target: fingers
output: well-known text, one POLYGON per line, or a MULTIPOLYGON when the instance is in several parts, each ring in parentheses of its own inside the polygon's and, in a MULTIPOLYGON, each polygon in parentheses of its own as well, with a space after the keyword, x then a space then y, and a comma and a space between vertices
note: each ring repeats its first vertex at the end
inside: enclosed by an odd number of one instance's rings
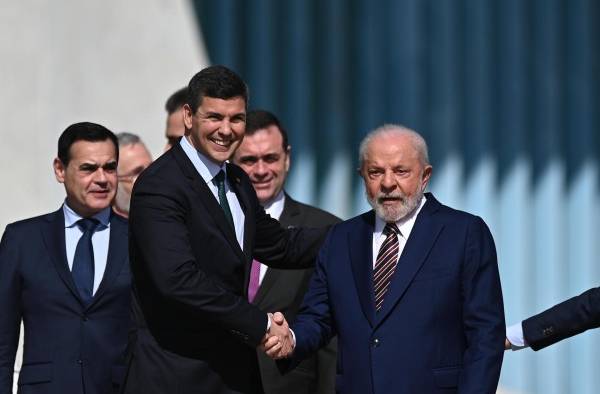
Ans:
POLYGON ((270 358, 277 359, 288 357, 291 353, 293 349, 293 342, 287 321, 281 312, 277 312, 268 315, 271 320, 271 324, 268 332, 265 336, 260 346, 261 351, 265 352, 270 358))
POLYGON ((275 312, 272 316, 273 323, 274 322, 278 324, 281 325, 286 322, 284 315, 280 312, 275 312))

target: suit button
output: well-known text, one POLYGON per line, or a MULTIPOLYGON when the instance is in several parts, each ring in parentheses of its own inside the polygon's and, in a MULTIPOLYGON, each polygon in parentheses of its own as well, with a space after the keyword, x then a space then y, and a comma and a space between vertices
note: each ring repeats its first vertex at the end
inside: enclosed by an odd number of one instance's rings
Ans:
POLYGON ((83 360, 79 359, 78 358, 77 363, 81 365, 82 363, 83 365, 83 360))
POLYGON ((549 336, 553 334, 554 333, 554 329, 551 325, 550 327, 544 328, 542 332, 544 336, 549 336))
POLYGON ((372 340, 372 347, 378 347, 380 343, 380 342, 378 338, 376 338, 372 340))

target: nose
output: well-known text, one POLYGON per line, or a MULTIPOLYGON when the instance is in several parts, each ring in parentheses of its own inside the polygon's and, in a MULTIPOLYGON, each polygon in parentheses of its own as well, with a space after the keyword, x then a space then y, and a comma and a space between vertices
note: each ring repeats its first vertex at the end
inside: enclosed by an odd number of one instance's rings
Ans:
POLYGON ((390 171, 386 171, 382 178, 381 185, 382 191, 388 192, 393 190, 396 186, 396 182, 393 173, 390 171))
POLYGON ((104 185, 105 184, 108 182, 106 175, 106 174, 103 168, 98 168, 98 170, 96 172, 95 181, 96 183, 104 185))
POLYGON ((231 122, 228 120, 230 119, 223 119, 219 128, 219 131, 221 134, 228 135, 232 133, 231 122))
POLYGON ((267 166, 264 162, 263 160, 258 160, 256 164, 254 172, 257 177, 263 177, 267 175, 268 171, 267 166))

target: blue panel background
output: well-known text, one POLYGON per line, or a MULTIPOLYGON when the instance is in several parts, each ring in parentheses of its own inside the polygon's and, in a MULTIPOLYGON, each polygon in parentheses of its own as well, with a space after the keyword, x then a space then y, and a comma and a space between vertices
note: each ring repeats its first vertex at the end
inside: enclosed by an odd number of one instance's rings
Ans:
MULTIPOLYGON (((430 189, 445 203, 481 215, 490 225, 498 247, 508 323, 512 323, 599 283, 600 270, 598 262, 599 186, 600 2, 592 0, 356 0, 222 1, 195 0, 194 4, 212 64, 225 64, 240 73, 251 87, 250 107, 274 110, 290 133, 294 161, 287 187, 291 194, 304 202, 316 204, 346 219, 367 209, 360 180, 356 174, 358 142, 368 131, 384 123, 400 123, 422 132, 429 144, 434 173, 430 189)), ((600 377, 596 370, 600 362, 600 332, 589 332, 537 353, 528 350, 506 354, 500 385, 513 393, 597 393, 600 389, 600 377)))

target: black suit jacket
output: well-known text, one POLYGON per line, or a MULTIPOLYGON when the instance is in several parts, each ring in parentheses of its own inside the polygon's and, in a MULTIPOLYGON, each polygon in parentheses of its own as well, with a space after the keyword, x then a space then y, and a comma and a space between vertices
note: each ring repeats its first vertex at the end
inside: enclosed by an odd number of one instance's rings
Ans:
MULTIPOLYGON (((335 393, 336 344, 334 339, 330 344, 311 357, 303 361, 294 371, 282 376, 273 360, 262 352, 258 352, 260 370, 264 389, 266 394, 275 394, 279 393, 296 394, 335 393)), ((282 311, 289 322, 293 321, 298 311, 314 269, 292 270, 284 270, 271 268, 267 270, 253 303, 261 309, 269 312, 282 311)), ((279 219, 282 226, 307 227, 317 227, 330 225, 340 222, 340 219, 320 209, 295 201, 286 194, 284 208, 279 219)))
POLYGON ((130 338, 129 369, 124 392, 129 393, 254 393, 262 392, 255 348, 264 336, 267 324, 267 314, 246 301, 246 295, 252 256, 267 264, 306 267, 314 264, 314 258, 325 235, 324 231, 283 230, 277 221, 265 214, 245 173, 237 166, 227 165, 228 183, 237 196, 245 216, 243 251, 218 202, 178 143, 145 170, 135 184, 130 211, 130 251, 134 285, 133 315, 136 321, 136 329, 130 338))
POLYGON ((125 351, 130 320, 129 311, 131 288, 131 277, 128 262, 126 221, 115 214, 111 214, 109 248, 106 269, 101 283, 90 305, 86 307, 81 301, 70 272, 66 256, 64 215, 62 208, 56 212, 10 224, 6 227, 0 247, 0 394, 12 394, 13 367, 18 344, 21 318, 24 323, 24 346, 23 363, 19 377, 19 393, 29 393, 84 394, 97 394, 118 392, 125 370, 125 351))
POLYGON ((533 350, 539 350, 560 341, 590 329, 600 327, 600 286, 586 291, 578 296, 569 299, 523 321, 522 326, 525 339, 533 350))

